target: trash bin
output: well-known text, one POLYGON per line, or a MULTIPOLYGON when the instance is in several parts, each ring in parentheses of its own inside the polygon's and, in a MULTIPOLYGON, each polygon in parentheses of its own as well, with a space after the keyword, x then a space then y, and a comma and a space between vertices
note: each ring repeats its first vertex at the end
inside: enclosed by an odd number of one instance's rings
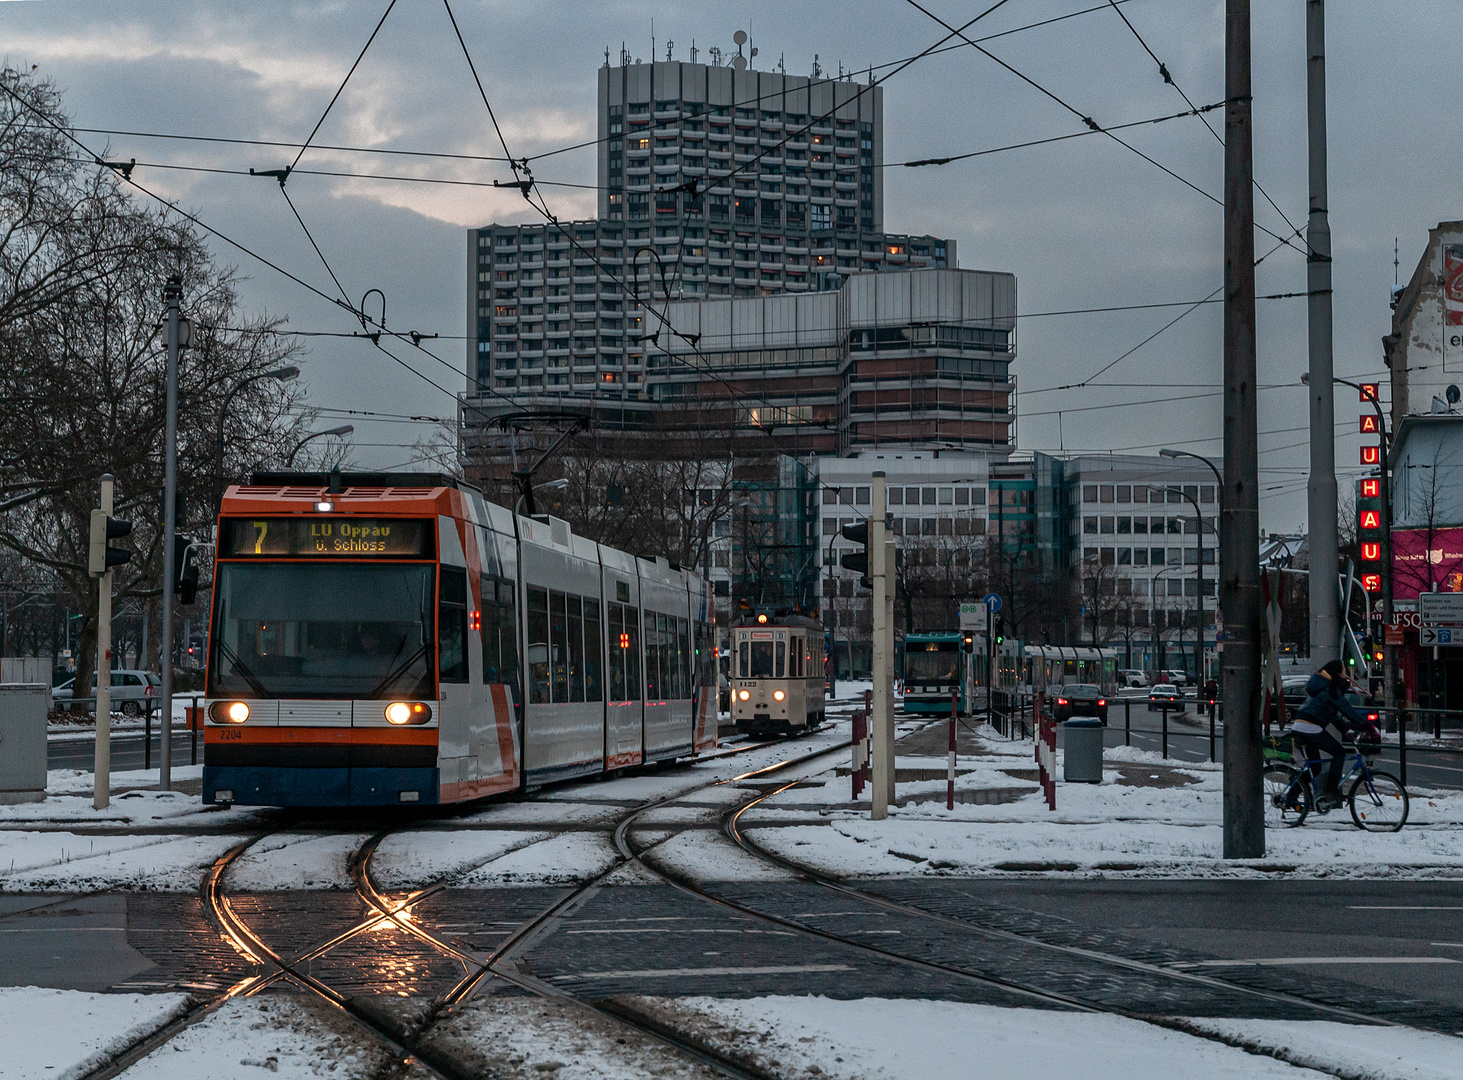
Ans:
POLYGON ((47 777, 47 713, 50 697, 48 684, 2 684, 0 688, 0 805, 43 800, 47 777))
POLYGON ((1064 782, 1101 783, 1104 726, 1101 720, 1095 717, 1073 717, 1064 723, 1064 782))

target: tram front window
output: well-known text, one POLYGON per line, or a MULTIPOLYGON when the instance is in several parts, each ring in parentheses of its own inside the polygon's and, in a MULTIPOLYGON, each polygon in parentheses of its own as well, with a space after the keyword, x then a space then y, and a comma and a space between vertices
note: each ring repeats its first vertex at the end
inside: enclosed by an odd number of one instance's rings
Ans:
POLYGON ((774 678, 773 642, 767 641, 755 641, 751 643, 750 656, 750 667, 745 662, 746 653, 743 653, 744 661, 745 677, 752 678, 774 678))
POLYGON ((959 651, 910 651, 906 653, 906 682, 941 682, 946 683, 959 681, 959 651))
POLYGON ((209 696, 359 699, 432 695, 433 567, 419 564, 374 564, 218 563, 208 688, 209 696))

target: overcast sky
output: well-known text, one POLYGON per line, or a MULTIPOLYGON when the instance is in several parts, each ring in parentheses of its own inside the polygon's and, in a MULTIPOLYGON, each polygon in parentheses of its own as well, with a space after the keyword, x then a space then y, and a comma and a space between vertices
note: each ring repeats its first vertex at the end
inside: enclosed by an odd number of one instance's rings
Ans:
MULTIPOLYGON (((7 61, 55 79, 77 127, 299 143, 313 128, 388 2, 192 3, 0 2, 0 40, 7 61)), ((1100 134, 933 168, 887 170, 885 228, 955 237, 962 267, 1014 272, 1023 313, 1201 299, 1222 283, 1221 207, 1100 134)), ((1404 282, 1436 222, 1461 217, 1458 136, 1463 120, 1452 52, 1463 8, 1448 0, 1348 0, 1328 8, 1331 225, 1334 239, 1336 373, 1352 378, 1382 373, 1379 338, 1388 332, 1394 237, 1400 237, 1404 282)), ((532 156, 593 137, 597 72, 607 49, 650 60, 652 19, 658 58, 687 59, 690 45, 731 49, 734 30, 749 29, 761 69, 864 69, 922 51, 946 32, 903 0, 707 3, 454 0, 453 7, 513 156, 532 156)), ((1193 312, 1083 390, 1039 391, 1087 378, 1167 323, 1181 308, 1029 319, 1019 329, 1019 449, 1154 452, 1162 445, 1221 455, 1221 307, 1215 303, 1193 312)), ((392 327, 444 335, 431 345, 446 365, 408 349, 396 350, 422 374, 455 391, 463 386, 466 226, 533 219, 514 190, 300 174, 290 179, 289 193, 352 300, 381 288, 392 327)), ((503 164, 390 156, 384 149, 495 156, 501 152, 444 8, 438 0, 399 0, 315 141, 374 150, 373 154, 311 148, 299 167, 481 182, 510 176, 503 164)), ((967 46, 919 61, 885 84, 885 161, 942 156, 1079 131, 1082 123, 1049 98, 967 46)), ((334 287, 273 181, 243 175, 160 170, 153 163, 236 170, 279 168, 294 158, 291 150, 86 133, 88 145, 140 163, 134 178, 328 293, 334 287)), ((1103 125, 1167 115, 1186 106, 1111 7, 990 41, 984 47, 1103 125)), ((1304 0, 1254 0, 1255 177, 1295 226, 1306 218, 1304 0)), ((1262 526, 1275 531, 1304 526, 1306 301, 1259 301, 1262 526)), ((312 405, 449 418, 453 400, 364 343, 313 338, 303 365, 312 405)), ((1223 98, 1223 0, 1127 0, 1122 9, 1196 105, 1223 98)), ((1208 193, 1222 193, 1222 146, 1198 118, 1124 131, 1125 140, 1208 193)), ((245 302, 312 331, 353 329, 350 316, 246 256, 217 245, 247 278, 245 302)), ((404 464, 422 424, 357 422, 355 460, 372 468, 404 464)), ((992 34, 1089 7, 1096 0, 1010 0, 969 32, 992 34)), ((1304 257, 1282 248, 1259 266, 1260 294, 1304 290, 1304 257)), ((536 161, 539 180, 593 184, 593 147, 536 161)), ((1338 394, 1338 466, 1356 473, 1355 394, 1338 394)), ((560 218, 593 216, 593 191, 571 186, 542 189, 560 218)), ((990 5, 932 0, 926 6, 956 26, 990 5)), ((1257 196, 1258 224, 1284 236, 1283 217, 1257 196)), ((1257 255, 1277 242, 1257 231, 1257 255)), ((1222 109, 1208 117, 1222 135, 1222 109)))

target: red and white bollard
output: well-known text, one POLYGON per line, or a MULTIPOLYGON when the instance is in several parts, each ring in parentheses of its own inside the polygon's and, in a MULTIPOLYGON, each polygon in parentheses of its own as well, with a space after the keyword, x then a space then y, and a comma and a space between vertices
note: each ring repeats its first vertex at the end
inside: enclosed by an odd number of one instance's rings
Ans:
POLYGON ((1046 712, 1044 705, 1044 692, 1038 692, 1034 707, 1036 723, 1035 759, 1038 765, 1040 782, 1050 809, 1054 811, 1056 807, 1055 786, 1055 760, 1056 738, 1055 722, 1046 712))
POLYGON ((947 810, 953 810, 954 804, 956 760, 956 733, 958 698, 958 691, 952 691, 951 698, 951 710, 949 722, 947 776, 947 810))

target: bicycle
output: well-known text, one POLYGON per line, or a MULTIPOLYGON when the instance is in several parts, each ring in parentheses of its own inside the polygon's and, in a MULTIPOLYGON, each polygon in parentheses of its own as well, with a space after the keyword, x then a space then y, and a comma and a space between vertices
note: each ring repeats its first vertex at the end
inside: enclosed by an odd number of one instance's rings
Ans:
MULTIPOLYGON (((1348 744, 1351 755, 1340 786, 1351 780, 1344 799, 1356 826, 1367 832, 1399 832, 1407 820, 1410 806, 1408 794, 1399 780, 1390 773, 1372 769, 1368 760, 1354 740, 1348 744)), ((1303 759, 1299 765, 1286 763, 1295 760, 1294 751, 1287 753, 1276 744, 1265 750, 1266 762, 1263 773, 1266 826, 1289 828, 1299 826, 1315 808, 1312 767, 1327 765, 1326 759, 1303 759)))

